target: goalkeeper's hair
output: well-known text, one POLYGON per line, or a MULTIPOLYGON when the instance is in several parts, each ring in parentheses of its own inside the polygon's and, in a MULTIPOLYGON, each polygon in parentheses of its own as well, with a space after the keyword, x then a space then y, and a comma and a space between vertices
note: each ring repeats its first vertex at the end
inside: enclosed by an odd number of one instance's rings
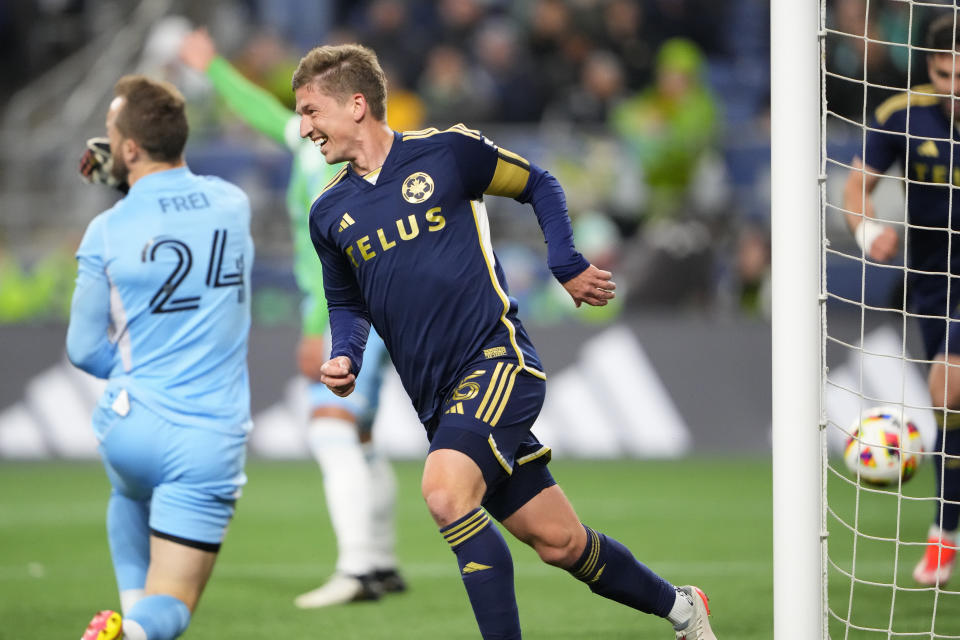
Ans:
POLYGON ((292 87, 294 91, 307 84, 314 83, 320 90, 337 98, 341 103, 355 93, 360 93, 365 97, 372 116, 379 121, 386 121, 386 82, 385 75, 373 50, 358 44, 345 44, 334 46, 319 46, 308 52, 300 61, 292 77, 292 87))
POLYGON ((125 102, 117 116, 115 123, 118 130, 123 136, 133 139, 153 160, 163 162, 175 162, 181 158, 187 139, 189 130, 185 109, 185 99, 176 87, 169 83, 152 79, 142 75, 127 75, 118 80, 114 88, 115 95, 124 98, 125 102))
POLYGON ((928 52, 928 55, 939 55, 951 53, 960 45, 960 16, 955 16, 953 11, 941 15, 930 23, 927 31, 925 44, 926 48, 936 50, 928 52))

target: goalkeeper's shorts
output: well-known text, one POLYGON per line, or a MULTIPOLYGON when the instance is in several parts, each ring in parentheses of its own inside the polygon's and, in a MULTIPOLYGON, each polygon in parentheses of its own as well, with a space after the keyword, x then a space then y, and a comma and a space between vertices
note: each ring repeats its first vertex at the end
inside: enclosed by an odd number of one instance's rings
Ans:
POLYGON ((149 525, 151 534, 209 552, 218 550, 246 479, 245 471, 246 433, 239 429, 232 433, 175 424, 157 415, 131 396, 124 416, 102 401, 93 415, 94 427, 100 439, 99 449, 106 471, 114 490, 131 499, 150 501, 149 525))

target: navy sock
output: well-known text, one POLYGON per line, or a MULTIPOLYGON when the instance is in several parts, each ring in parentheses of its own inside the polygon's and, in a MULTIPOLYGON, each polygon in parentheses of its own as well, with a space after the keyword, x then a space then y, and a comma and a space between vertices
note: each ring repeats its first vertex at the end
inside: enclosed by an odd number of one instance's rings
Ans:
POLYGON ((587 584, 594 593, 641 611, 664 617, 668 615, 676 599, 676 588, 638 561, 627 548, 617 541, 584 525, 587 535, 587 541, 583 554, 568 571, 579 580, 587 584))
POLYGON ((956 531, 960 522, 960 428, 945 428, 938 429, 937 438, 937 447, 942 446, 942 452, 947 455, 940 458, 934 458, 937 496, 942 498, 942 512, 941 504, 937 502, 937 513, 934 519, 944 531, 956 531), (943 489, 941 494, 941 480, 943 489))
POLYGON ((486 640, 519 640, 521 636, 518 611, 514 589, 514 576, 512 558, 503 536, 485 511, 479 508, 440 530, 456 555, 463 582, 468 594, 482 637, 486 640))

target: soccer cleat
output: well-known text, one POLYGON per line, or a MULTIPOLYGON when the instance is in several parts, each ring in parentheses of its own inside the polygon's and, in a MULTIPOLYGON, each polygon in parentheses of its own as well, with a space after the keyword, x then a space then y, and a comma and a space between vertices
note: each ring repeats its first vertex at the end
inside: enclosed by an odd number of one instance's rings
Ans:
POLYGON ((676 635, 676 640, 717 640, 716 636, 711 629, 708 617, 710 613, 708 603, 708 599, 702 590, 695 586, 678 587, 692 599, 694 608, 692 616, 681 630, 675 627, 676 635))
POLYGON ((80 640, 118 640, 123 637, 122 624, 122 619, 120 614, 111 610, 102 610, 97 613, 90 622, 80 640))
POLYGON ((395 593, 401 593, 406 591, 408 587, 405 581, 396 569, 375 570, 372 577, 377 583, 384 594, 395 593))
POLYGON ((374 579, 372 575, 356 576, 336 573, 324 584, 316 589, 297 596, 294 602, 297 607, 303 609, 310 609, 345 604, 353 602, 378 600, 382 596, 383 592, 380 586, 374 579))
POLYGON ((913 577, 916 582, 925 586, 943 586, 948 582, 951 576, 956 559, 957 549, 956 542, 948 536, 940 535, 939 531, 931 531, 923 557, 914 569, 913 577))

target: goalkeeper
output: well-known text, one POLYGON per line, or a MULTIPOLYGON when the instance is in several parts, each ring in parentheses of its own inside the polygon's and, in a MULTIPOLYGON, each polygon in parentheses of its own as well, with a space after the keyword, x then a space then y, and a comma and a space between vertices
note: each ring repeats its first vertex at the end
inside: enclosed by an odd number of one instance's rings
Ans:
POLYGON ((322 471, 327 504, 337 541, 338 555, 335 574, 323 585, 294 599, 299 608, 313 608, 379 598, 383 593, 404 591, 406 586, 398 572, 395 551, 394 508, 396 493, 395 478, 387 460, 374 448, 371 437, 384 368, 391 365, 381 338, 372 334, 365 355, 372 364, 357 381, 359 394, 339 399, 320 382, 320 366, 327 358, 324 335, 329 325, 320 264, 316 259, 308 228, 309 209, 314 199, 340 167, 328 165, 309 142, 299 138, 299 117, 268 92, 250 82, 217 53, 214 42, 205 29, 198 29, 183 38, 179 56, 186 65, 204 73, 231 109, 250 126, 284 146, 295 156, 286 196, 294 243, 294 272, 298 286, 304 294, 302 326, 303 334, 296 354, 300 371, 311 381, 309 392, 311 413, 307 442, 322 471))
POLYGON ((937 504, 924 555, 916 566, 912 577, 921 585, 944 585, 951 577, 956 557, 957 531, 960 520, 960 331, 960 287, 949 281, 960 274, 960 251, 952 245, 951 236, 960 230, 960 198, 955 188, 960 184, 960 168, 954 159, 956 151, 945 141, 957 139, 954 126, 960 123, 960 71, 957 66, 958 35, 951 12, 931 22, 924 45, 930 84, 920 85, 888 99, 876 109, 866 135, 863 159, 856 157, 846 182, 843 200, 847 221, 865 258, 884 263, 896 257, 901 243, 893 227, 877 220, 870 198, 884 173, 896 163, 903 167, 907 178, 906 287, 907 310, 917 316, 922 335, 925 359, 931 362, 928 383, 938 427, 935 466, 937 504))

